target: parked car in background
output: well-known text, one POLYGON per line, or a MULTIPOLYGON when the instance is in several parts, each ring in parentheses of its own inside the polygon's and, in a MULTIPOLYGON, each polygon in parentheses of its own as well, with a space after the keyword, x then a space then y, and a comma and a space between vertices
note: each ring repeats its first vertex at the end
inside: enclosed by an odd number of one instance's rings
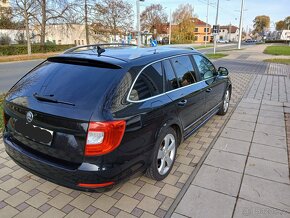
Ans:
POLYGON ((228 111, 232 88, 227 69, 222 67, 218 69, 203 54, 191 49, 164 46, 152 48, 139 48, 127 45, 106 45, 81 46, 69 50, 63 54, 49 58, 28 73, 11 88, 4 101, 4 128, 3 139, 7 153, 16 163, 28 171, 55 183, 72 188, 88 191, 102 191, 110 188, 122 181, 143 172, 149 177, 156 180, 163 180, 170 172, 174 163, 178 147, 182 142, 211 118, 214 114, 225 115, 228 111))
POLYGON ((229 43, 229 41, 227 40, 219 39, 218 38, 217 43, 229 43))

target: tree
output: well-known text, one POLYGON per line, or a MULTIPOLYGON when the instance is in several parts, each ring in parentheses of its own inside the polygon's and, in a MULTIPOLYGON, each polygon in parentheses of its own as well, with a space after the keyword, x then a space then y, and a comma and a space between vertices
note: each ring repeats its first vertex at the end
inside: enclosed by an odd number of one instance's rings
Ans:
POLYGON ((125 1, 121 0, 100 0, 96 3, 95 8, 95 22, 100 23, 108 29, 108 32, 114 36, 116 41, 116 36, 121 33, 124 33, 132 29, 132 20, 133 13, 131 4, 125 1))
POLYGON ((24 21, 25 30, 27 45, 27 51, 28 55, 31 55, 31 49, 30 30, 30 24, 32 17, 34 17, 38 11, 38 6, 35 1, 36 0, 14 0, 14 2, 12 3, 15 14, 15 16, 19 17, 20 19, 24 21))
POLYGON ((286 25, 284 21, 283 20, 279 20, 281 21, 276 22, 276 27, 275 27, 277 31, 282 30, 284 30, 286 27, 286 25))
POLYGON ((70 4, 68 0, 49 0, 51 1, 43 0, 36 0, 37 2, 40 6, 40 13, 34 15, 33 17, 38 25, 40 26, 40 43, 43 47, 45 44, 46 30, 46 26, 49 22, 54 24, 59 22, 63 23, 64 22, 68 22, 69 12, 69 10, 72 4, 70 4))
POLYGON ((194 40, 194 30, 193 13, 193 9, 191 5, 189 4, 181 4, 173 13, 173 21, 175 25, 172 29, 172 37, 174 41, 182 43, 195 41, 194 40))
POLYGON ((264 32, 265 28, 269 28, 270 24, 270 17, 265 15, 259 15, 261 16, 256 16, 254 20, 253 19, 254 26, 253 24, 254 28, 254 32, 256 33, 260 33, 264 32))
POLYGON ((0 35, 0 45, 9 45, 11 42, 11 38, 6 34, 2 34, 4 35, 0 35))
POLYGON ((155 31, 153 30, 156 29, 158 34, 159 33, 162 31, 162 24, 167 22, 167 15, 164 11, 164 9, 162 5, 160 4, 151 4, 150 6, 146 7, 144 11, 142 12, 140 16, 141 20, 141 29, 144 30, 148 30, 151 32, 155 31))
POLYGON ((287 29, 290 29, 290 16, 289 16, 284 19, 285 25, 286 30, 287 29))

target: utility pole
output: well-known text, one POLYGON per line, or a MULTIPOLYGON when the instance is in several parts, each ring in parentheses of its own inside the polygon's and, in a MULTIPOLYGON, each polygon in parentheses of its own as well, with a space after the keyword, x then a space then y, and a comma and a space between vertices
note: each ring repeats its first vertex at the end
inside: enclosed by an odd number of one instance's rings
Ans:
POLYGON ((171 21, 172 23, 171 14, 171 10, 170 8, 170 12, 169 23, 169 39, 168 37, 169 41, 169 44, 171 44, 171 31, 172 25, 171 21))
POLYGON ((141 33, 140 18, 140 1, 145 1, 143 0, 136 0, 137 14, 137 44, 139 48, 141 45, 141 33))
POLYGON ((229 42, 231 42, 231 30, 232 26, 230 21, 229 30, 229 42))
POLYGON ((206 29, 205 44, 205 48, 207 46, 208 36, 208 19, 209 5, 209 0, 207 2, 207 8, 206 23, 206 29))
POLYGON ((242 32, 242 23, 243 19, 244 5, 244 0, 242 0, 241 3, 241 9, 240 16, 239 31, 239 36, 238 45, 238 49, 241 49, 242 32))
POLYGON ((86 44, 88 45, 90 44, 89 39, 89 33, 88 18, 88 11, 87 4, 87 0, 85 0, 84 4, 85 2, 84 8, 85 6, 85 20, 84 18, 85 22, 85 26, 86 40, 86 44))
MULTIPOLYGON (((217 9, 216 16, 215 25, 218 25, 218 21, 219 9, 219 1, 221 0, 218 0, 217 3, 217 9)), ((214 36, 214 54, 216 54, 217 41, 216 43, 217 40, 217 36, 218 34, 217 32, 214 36)))

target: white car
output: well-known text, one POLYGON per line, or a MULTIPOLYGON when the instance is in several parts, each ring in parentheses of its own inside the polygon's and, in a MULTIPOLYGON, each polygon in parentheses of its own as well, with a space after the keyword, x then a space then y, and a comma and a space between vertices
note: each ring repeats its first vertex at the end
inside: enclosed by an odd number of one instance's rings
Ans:
POLYGON ((216 43, 229 43, 229 41, 227 40, 220 39, 216 41, 218 42, 216 43))

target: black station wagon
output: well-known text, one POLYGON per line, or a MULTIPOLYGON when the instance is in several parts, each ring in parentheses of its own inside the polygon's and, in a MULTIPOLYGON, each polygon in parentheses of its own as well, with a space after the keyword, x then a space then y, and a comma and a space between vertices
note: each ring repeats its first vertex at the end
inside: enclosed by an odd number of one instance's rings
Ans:
POLYGON ((49 58, 27 74, 15 84, 7 94, 4 103, 4 122, 5 126, 3 135, 6 151, 13 160, 22 167, 32 173, 58 184, 80 190, 96 190, 101 191, 109 189, 121 181, 143 172, 148 176, 156 180, 162 180, 169 174, 175 160, 178 145, 200 127, 215 114, 224 115, 228 110, 232 87, 226 68, 221 67, 217 70, 213 64, 204 56, 193 49, 167 46, 152 48, 140 48, 128 45, 107 45, 103 44, 73 48, 58 56, 49 58))

